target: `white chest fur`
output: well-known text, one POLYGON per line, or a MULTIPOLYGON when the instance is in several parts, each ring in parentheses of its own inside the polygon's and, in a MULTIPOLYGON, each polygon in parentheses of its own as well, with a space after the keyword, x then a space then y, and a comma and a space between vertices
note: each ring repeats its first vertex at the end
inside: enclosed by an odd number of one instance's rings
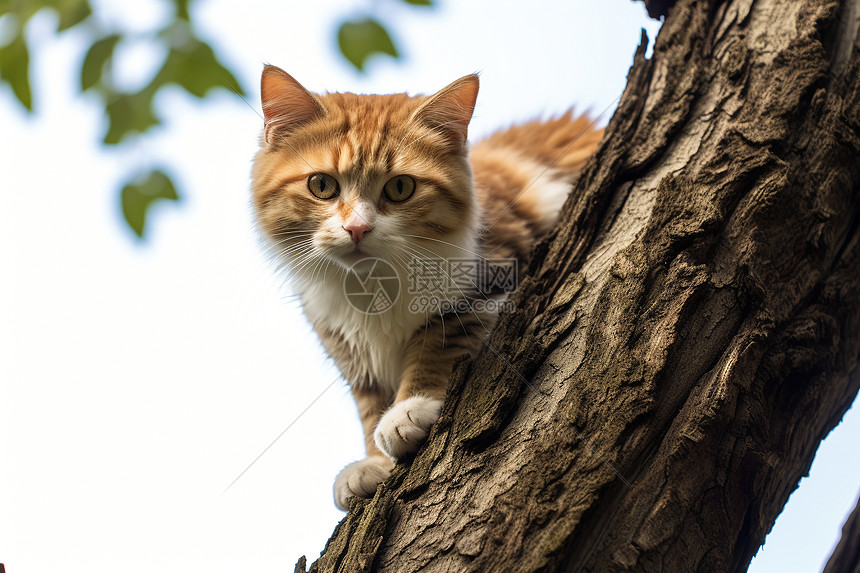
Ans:
POLYGON ((405 347, 427 320, 427 313, 414 312, 414 306, 410 309, 413 297, 405 288, 401 288, 397 298, 390 307, 383 310, 370 312, 359 308, 347 298, 342 277, 340 280, 320 281, 301 293, 306 315, 312 323, 332 332, 338 333, 350 347, 350 366, 340 364, 343 371, 356 370, 372 384, 377 384, 393 394, 399 389, 404 367, 403 358, 405 347))

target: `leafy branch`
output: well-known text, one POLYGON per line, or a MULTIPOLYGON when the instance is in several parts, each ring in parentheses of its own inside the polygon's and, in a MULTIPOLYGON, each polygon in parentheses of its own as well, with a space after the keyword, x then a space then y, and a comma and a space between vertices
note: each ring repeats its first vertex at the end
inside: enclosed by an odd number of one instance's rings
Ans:
MULTIPOLYGON (((0 0, 0 14, 9 19, 8 25, 11 30, 11 40, 0 49, 0 80, 10 85, 15 96, 27 112, 34 112, 30 74, 30 52, 25 33, 27 23, 39 12, 47 9, 55 12, 59 18, 58 34, 77 26, 87 26, 91 43, 81 64, 79 89, 100 99, 106 114, 107 125, 102 142, 109 146, 133 145, 132 136, 145 133, 162 122, 154 109, 154 100, 159 91, 170 85, 177 85, 195 98, 205 98, 212 89, 227 88, 242 96, 245 92, 234 75, 220 61, 211 47, 196 35, 189 7, 190 0, 172 0, 175 15, 165 27, 145 35, 144 39, 165 49, 167 54, 159 70, 144 87, 136 91, 126 91, 118 87, 114 66, 115 49, 124 42, 141 39, 139 34, 120 29, 104 29, 87 0, 0 0)), ((177 201, 181 197, 166 168, 140 165, 136 173, 128 174, 119 194, 125 221, 138 237, 143 238, 146 227, 146 216, 151 205, 159 199, 177 201)))

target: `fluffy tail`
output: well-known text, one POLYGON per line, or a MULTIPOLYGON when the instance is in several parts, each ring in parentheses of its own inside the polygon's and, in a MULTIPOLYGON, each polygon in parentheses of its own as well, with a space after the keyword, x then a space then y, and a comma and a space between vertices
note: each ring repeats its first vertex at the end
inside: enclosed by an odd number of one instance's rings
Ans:
POLYGON ((592 128, 593 120, 586 115, 574 117, 572 110, 559 117, 545 121, 535 120, 497 132, 475 144, 472 149, 472 162, 480 201, 486 210, 501 212, 502 205, 510 205, 505 211, 515 210, 522 220, 530 222, 541 233, 554 224, 571 187, 572 182, 599 145, 604 130, 592 128))
POLYGON ((497 132, 476 144, 476 148, 481 147, 506 148, 513 149, 545 166, 549 166, 572 177, 578 173, 596 149, 602 137, 603 129, 596 129, 592 127, 593 120, 586 115, 573 116, 573 111, 569 110, 562 116, 545 121, 535 120, 497 132))

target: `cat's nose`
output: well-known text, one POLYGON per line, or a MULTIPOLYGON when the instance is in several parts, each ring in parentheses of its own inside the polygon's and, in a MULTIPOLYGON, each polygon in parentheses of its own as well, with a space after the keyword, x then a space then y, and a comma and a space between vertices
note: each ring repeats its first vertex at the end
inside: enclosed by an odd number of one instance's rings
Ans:
POLYGON ((357 245, 367 233, 371 231, 371 227, 364 221, 357 217, 352 217, 347 223, 343 225, 343 229, 349 233, 353 242, 357 245))

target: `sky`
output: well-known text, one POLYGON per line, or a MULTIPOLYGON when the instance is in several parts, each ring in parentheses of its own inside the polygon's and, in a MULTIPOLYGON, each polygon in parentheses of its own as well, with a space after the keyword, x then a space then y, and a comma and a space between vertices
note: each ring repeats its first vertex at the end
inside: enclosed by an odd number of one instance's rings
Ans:
MULTIPOLYGON (((176 89, 159 95, 156 109, 164 124, 120 150, 98 145, 106 127, 97 101, 75 92, 86 39, 78 30, 55 37, 55 17, 41 13, 29 27, 36 115, 25 115, 6 87, 0 87, 0 559, 11 573, 249 571, 291 571, 299 555, 316 558, 341 516, 330 495, 334 477, 344 465, 363 456, 362 431, 348 390, 260 248, 249 210, 249 168, 261 127, 257 84, 263 63, 279 64, 311 90, 429 93, 470 72, 481 72, 481 91, 470 133, 476 138, 513 122, 560 113, 574 104, 595 114, 614 109, 643 26, 653 39, 660 24, 646 18, 642 5, 626 1, 442 1, 432 10, 410 9, 396 0, 291 2, 254 0, 241 4, 218 0, 200 0, 192 5, 201 35, 212 43, 249 92, 245 102, 225 89, 200 102, 176 89), (145 242, 137 242, 121 218, 116 191, 128 171, 140 165, 168 165, 183 194, 182 203, 155 207, 145 242), (404 55, 400 61, 377 59, 362 76, 337 55, 334 38, 339 20, 374 8, 390 23, 404 55), (279 438, 231 488, 226 489, 274 439, 279 438)), ((853 410, 821 447, 811 473, 791 499, 750 572, 820 571, 860 490, 860 464, 855 450, 860 433, 860 416, 853 410)), ((103 22, 147 32, 169 15, 168 2, 158 0, 94 1, 103 22)), ((143 40, 120 48, 118 66, 122 84, 132 89, 154 72, 163 55, 143 40)))

